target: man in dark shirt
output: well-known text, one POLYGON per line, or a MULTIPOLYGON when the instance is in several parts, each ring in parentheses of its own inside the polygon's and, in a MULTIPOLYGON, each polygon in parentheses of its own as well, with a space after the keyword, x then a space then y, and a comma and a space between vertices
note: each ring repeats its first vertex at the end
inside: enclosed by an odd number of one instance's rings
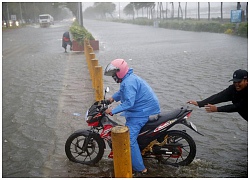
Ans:
POLYGON ((70 50, 72 50, 72 43, 70 39, 70 35, 68 31, 64 33, 62 39, 62 46, 65 50, 66 53, 67 51, 67 45, 70 45, 70 50))
POLYGON ((190 104, 192 104, 200 107, 204 107, 205 106, 206 111, 209 112, 229 112, 227 113, 234 112, 238 112, 244 119, 248 121, 248 71, 239 69, 234 72, 233 77, 234 78, 229 81, 233 81, 233 85, 231 85, 227 88, 224 90, 205 99, 201 101, 195 101, 191 100, 187 102, 190 104), (232 104, 219 107, 215 106, 214 104, 225 102, 227 102, 228 101, 232 101, 232 104))

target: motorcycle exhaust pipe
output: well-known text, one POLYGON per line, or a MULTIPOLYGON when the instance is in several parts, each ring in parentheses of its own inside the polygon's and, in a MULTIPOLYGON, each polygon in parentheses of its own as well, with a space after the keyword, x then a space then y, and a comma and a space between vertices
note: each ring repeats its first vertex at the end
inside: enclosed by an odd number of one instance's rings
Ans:
POLYGON ((174 153, 164 150, 160 150, 154 153, 158 155, 159 154, 172 155, 174 153))

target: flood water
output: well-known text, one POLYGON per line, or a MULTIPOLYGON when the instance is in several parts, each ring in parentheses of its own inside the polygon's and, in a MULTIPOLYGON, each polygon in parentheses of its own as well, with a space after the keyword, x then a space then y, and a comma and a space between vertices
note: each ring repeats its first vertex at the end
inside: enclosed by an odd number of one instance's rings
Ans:
MULTIPOLYGON (((64 144, 68 136, 76 130, 88 128, 84 120, 85 113, 94 100, 94 94, 92 89, 84 54, 76 52, 64 53, 61 44, 62 33, 69 29, 71 22, 58 22, 48 28, 40 28, 36 25, 14 30, 3 31, 2 36, 2 106, 2 177, 86 177, 90 178, 103 177, 114 177, 112 160, 107 158, 110 149, 105 150, 105 157, 95 166, 80 165, 68 161, 64 151, 64 144)), ((200 100, 220 91, 230 85, 233 72, 238 69, 248 69, 248 39, 224 34, 197 32, 190 32, 173 30, 119 23, 84 20, 84 25, 100 43, 100 50, 95 52, 100 64, 104 69, 109 62, 117 58, 124 58, 137 74, 146 80, 154 90, 159 99, 162 111, 168 111, 186 105, 187 100, 200 100)), ((202 108, 190 106, 193 110, 190 120, 196 125, 198 129, 205 136, 201 136, 185 127, 178 127, 186 130, 195 140, 197 148, 196 158, 189 166, 178 168, 159 164, 153 160, 145 160, 145 164, 150 170, 148 177, 197 177, 201 178, 248 177, 248 123, 236 113, 213 113, 209 114, 202 108)), ((120 87, 109 77, 104 77, 104 87, 109 86, 111 90, 109 97, 120 87)), ((118 122, 124 123, 124 119, 117 115, 118 122)))

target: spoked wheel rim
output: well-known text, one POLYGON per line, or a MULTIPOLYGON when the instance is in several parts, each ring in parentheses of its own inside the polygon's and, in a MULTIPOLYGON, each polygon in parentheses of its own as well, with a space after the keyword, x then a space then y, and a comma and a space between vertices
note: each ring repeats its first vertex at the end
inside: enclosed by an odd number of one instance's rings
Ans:
POLYGON ((169 152, 173 153, 170 155, 162 155, 161 161, 162 163, 171 165, 176 166, 184 166, 190 164, 193 160, 196 154, 196 147, 195 143, 191 137, 187 134, 183 132, 179 131, 175 131, 168 134, 167 139, 168 137, 167 142, 163 147, 164 149, 168 149, 168 153, 169 152))
POLYGON ((102 158, 104 151, 104 146, 103 141, 102 141, 98 138, 94 137, 90 137, 90 138, 86 147, 85 149, 84 147, 86 142, 87 136, 79 134, 72 135, 74 136, 69 137, 65 145, 65 148, 66 154, 69 159, 70 160, 77 163, 86 164, 92 164, 96 163, 102 158))
POLYGON ((72 155, 77 162, 85 162, 92 161, 97 155, 99 151, 99 148, 97 142, 92 138, 89 142, 85 151, 84 148, 83 150, 84 144, 86 137, 82 136, 77 136, 71 143, 71 151, 72 155))
POLYGON ((74 152, 80 156, 81 155, 86 153, 87 156, 89 156, 93 154, 95 150, 96 144, 96 142, 93 142, 93 139, 91 139, 87 146, 87 148, 84 152, 83 145, 84 147, 85 136, 84 138, 80 138, 78 137, 71 143, 72 145, 74 150, 75 150, 74 152), (74 142, 75 141, 77 142, 74 142))

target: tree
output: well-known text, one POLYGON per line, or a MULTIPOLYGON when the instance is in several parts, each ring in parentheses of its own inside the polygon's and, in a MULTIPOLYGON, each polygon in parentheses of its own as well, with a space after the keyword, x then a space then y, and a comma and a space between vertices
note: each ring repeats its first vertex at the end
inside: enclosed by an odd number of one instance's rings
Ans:
POLYGON ((143 11, 146 7, 146 3, 148 2, 142 2, 140 3, 139 4, 140 8, 142 11, 142 17, 144 17, 144 11, 143 11))
POLYGON ((171 17, 173 20, 174 16, 174 3, 172 2, 169 3, 172 4, 171 17))
POLYGON ((132 15, 134 20, 135 14, 135 10, 137 13, 137 17, 139 17, 139 11, 141 8, 142 12, 142 16, 144 16, 143 11, 143 9, 147 9, 147 17, 149 20, 151 16, 152 18, 152 9, 154 9, 155 5, 155 3, 153 2, 132 2, 130 3, 126 6, 125 7, 123 11, 126 15, 132 15))
POLYGON ((83 14, 84 18, 87 18, 92 19, 96 18, 97 14, 95 11, 95 9, 92 5, 91 7, 86 8, 83 14))
POLYGON ((179 1, 178 12, 178 21, 181 13, 181 17, 183 18, 183 14, 182 9, 180 3, 179 1))
POLYGON ((77 17, 78 12, 77 14, 78 10, 78 3, 76 2, 68 2, 65 4, 61 4, 63 7, 65 5, 69 10, 70 8, 70 10, 75 17, 77 17))
POLYGON ((124 14, 128 15, 132 15, 132 16, 134 20, 135 10, 134 12, 134 7, 133 3, 129 3, 128 6, 127 4, 123 10, 124 14))
POLYGON ((158 2, 157 5, 157 17, 158 15, 158 7, 160 12, 159 13, 159 17, 160 19, 164 18, 163 13, 163 7, 162 2, 158 2))
MULTIPOLYGON (((66 3, 46 2, 3 2, 2 5, 2 14, 6 21, 10 19, 9 15, 16 15, 18 20, 25 19, 26 23, 37 22, 37 21, 39 14, 47 14, 45 13, 51 14, 54 18, 55 19, 59 19, 61 18, 64 11, 63 7, 66 7, 66 4, 70 4, 71 3, 66 3)), ((75 12, 71 9, 73 13, 75 12)))
POLYGON ((155 3, 153 2, 147 2, 143 4, 145 5, 144 6, 147 10, 147 18, 150 19, 152 18, 153 9, 155 8, 155 3))
POLYGON ((113 15, 112 15, 116 8, 116 5, 114 3, 110 2, 96 2, 95 4, 94 2, 95 13, 100 15, 102 19, 103 18, 106 18, 106 14, 109 14, 113 19, 113 15))
POLYGON ((137 14, 137 18, 138 16, 138 12, 141 7, 140 2, 132 2, 133 5, 135 10, 136 10, 137 14))

